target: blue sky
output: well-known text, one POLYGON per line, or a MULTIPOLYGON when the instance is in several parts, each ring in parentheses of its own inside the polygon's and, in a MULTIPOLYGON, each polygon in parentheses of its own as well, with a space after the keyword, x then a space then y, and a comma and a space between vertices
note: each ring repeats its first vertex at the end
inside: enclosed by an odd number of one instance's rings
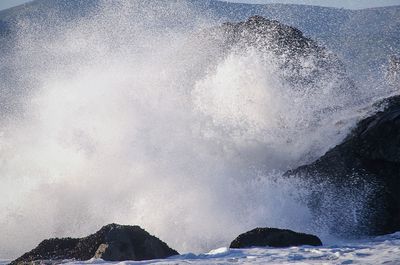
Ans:
MULTIPOLYGON (((394 5, 400 5, 400 0, 228 0, 232 2, 255 3, 261 3, 259 4, 268 3, 286 3, 307 4, 329 6, 349 8, 355 9, 372 7, 394 5)), ((24 3, 31 0, 0 0, 0 10, 24 3)))

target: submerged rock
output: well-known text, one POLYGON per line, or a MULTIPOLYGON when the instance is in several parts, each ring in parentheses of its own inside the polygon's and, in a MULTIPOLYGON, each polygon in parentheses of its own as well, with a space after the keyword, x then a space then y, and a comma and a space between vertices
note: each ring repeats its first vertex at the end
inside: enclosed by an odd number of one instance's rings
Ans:
POLYGON ((55 238, 42 241, 36 248, 31 251, 26 253, 19 258, 10 263, 13 264, 30 264, 34 261, 57 260, 88 260, 94 257, 108 261, 141 260, 160 259, 179 254, 178 252, 168 247, 168 245, 156 237, 151 235, 143 229, 138 226, 131 226, 114 224, 110 224, 103 227, 96 233, 83 238, 55 238))
POLYGON ((247 232, 240 235, 230 244, 230 248, 239 248, 262 247, 287 247, 305 245, 317 246, 321 246, 322 244, 321 240, 316 236, 308 234, 300 233, 295 232, 291 230, 272 228, 257 228, 247 232))
MULTIPOLYGON (((392 233, 400 230, 400 95, 382 101, 375 106, 382 110, 361 121, 348 137, 340 144, 336 146, 315 162, 285 173, 286 176, 294 176, 312 181, 314 185, 324 182, 329 183, 336 188, 337 194, 354 193, 367 193, 365 205, 359 212, 354 212, 359 218, 357 225, 360 232, 375 235, 392 233)), ((318 214, 334 214, 337 229, 342 227, 346 224, 340 222, 343 212, 340 208, 336 213, 328 212, 321 205, 318 200, 324 196, 324 190, 315 189, 309 199, 312 210, 318 214)))

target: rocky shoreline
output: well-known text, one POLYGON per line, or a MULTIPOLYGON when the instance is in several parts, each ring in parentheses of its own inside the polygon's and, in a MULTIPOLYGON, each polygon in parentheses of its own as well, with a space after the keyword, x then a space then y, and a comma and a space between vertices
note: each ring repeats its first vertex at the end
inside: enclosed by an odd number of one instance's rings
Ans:
MULTIPOLYGON (((138 261, 158 259, 163 259, 180 254, 176 250, 172 249, 165 243, 156 237, 151 235, 143 229, 138 226, 134 226, 110 224, 103 227, 95 233, 83 238, 56 238, 44 240, 34 249, 26 253, 9 264, 12 265, 35 264, 60 264, 63 260, 80 261, 86 261, 92 259, 101 259, 105 261, 138 261)), ((316 236, 299 233, 293 231, 273 228, 258 228, 240 235, 231 243, 230 248, 269 247, 285 247, 306 245, 321 246, 322 242, 316 236)))

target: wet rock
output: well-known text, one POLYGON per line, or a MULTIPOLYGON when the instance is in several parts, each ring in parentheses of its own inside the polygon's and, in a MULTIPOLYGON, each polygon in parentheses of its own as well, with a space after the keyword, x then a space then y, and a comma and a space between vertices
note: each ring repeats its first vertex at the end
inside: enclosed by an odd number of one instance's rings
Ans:
POLYGON ((11 264, 31 264, 35 261, 52 261, 54 262, 62 260, 88 260, 94 257, 109 261, 138 260, 160 259, 179 254, 178 252, 168 247, 168 245, 156 237, 151 235, 143 229, 138 226, 131 226, 114 224, 110 224, 101 228, 98 232, 83 238, 55 238, 42 241, 36 248, 12 262, 11 264))
POLYGON ((273 228, 257 228, 247 232, 240 235, 230 244, 230 248, 239 248, 262 247, 287 247, 305 245, 317 246, 321 246, 322 244, 321 240, 316 236, 308 234, 300 233, 295 232, 290 230, 273 228))
MULTIPOLYGON (((362 209, 349 214, 354 214, 357 218, 357 226, 351 229, 353 233, 358 229, 358 233, 376 235, 392 233, 400 230, 400 95, 382 101, 376 104, 374 108, 381 109, 377 113, 361 121, 347 138, 343 142, 332 149, 315 162, 285 173, 285 176, 301 178, 312 183, 310 190, 314 187, 318 187, 318 183, 328 183, 335 188, 338 199, 351 193, 368 193, 365 204, 362 209)), ((340 205, 336 212, 328 212, 320 203, 326 191, 320 188, 315 188, 308 199, 312 210, 317 214, 330 215, 335 221, 335 229, 342 229, 346 224, 341 221, 343 214, 343 205, 340 205)))
POLYGON ((260 59, 265 55, 270 61, 269 54, 273 54, 275 58, 273 62, 279 65, 281 77, 294 87, 292 89, 299 89, 299 87, 306 87, 318 90, 321 80, 331 81, 335 83, 338 92, 349 89, 357 90, 353 82, 349 79, 344 65, 334 53, 319 45, 311 39, 306 37, 299 29, 286 25, 278 21, 265 18, 261 16, 253 16, 245 21, 236 23, 225 23, 221 26, 216 27, 204 30, 201 34, 195 36, 189 44, 193 45, 199 40, 209 42, 203 47, 199 47, 197 51, 202 53, 205 57, 210 56, 210 61, 214 60, 216 54, 220 54, 222 60, 228 54, 236 53, 240 54, 253 50, 259 52, 260 59), (303 67, 306 61, 309 67, 303 67))

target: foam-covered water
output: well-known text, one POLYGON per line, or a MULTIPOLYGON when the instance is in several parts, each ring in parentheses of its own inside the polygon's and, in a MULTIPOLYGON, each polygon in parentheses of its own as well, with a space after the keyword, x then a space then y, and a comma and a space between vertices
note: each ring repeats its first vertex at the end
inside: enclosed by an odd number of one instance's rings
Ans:
MULTIPOLYGON (((400 259, 398 253, 400 246, 400 236, 398 232, 394 234, 362 240, 321 247, 309 247, 309 246, 285 248, 261 248, 239 249, 229 249, 225 247, 213 250, 204 254, 195 255, 191 253, 172 257, 165 260, 160 260, 136 262, 124 262, 124 264, 179 264, 277 264, 360 264, 365 265, 388 264, 395 265, 400 263, 400 259)), ((83 264, 122 264, 117 262, 114 263, 101 260, 93 259, 83 264)), ((66 264, 77 265, 83 263, 79 262, 66 262, 66 264)))
MULTIPOLYGON (((306 246, 285 248, 268 248, 230 249, 226 247, 215 249, 203 254, 187 253, 159 260, 135 261, 112 262, 99 259, 92 259, 88 261, 70 261, 66 260, 61 263, 64 264, 76 265, 83 264, 126 264, 130 265, 141 264, 208 264, 291 264, 300 264, 304 265, 309 264, 358 264, 367 265, 387 264, 396 265, 400 263, 400 259, 398 254, 400 246, 400 233, 361 240, 357 240, 344 242, 338 242, 334 245, 327 245, 319 247, 306 246)), ((9 264, 9 260, 0 260, 1 265, 9 264)))
MULTIPOLYGON (((289 228, 328 237, 324 227, 313 221, 308 207, 299 200, 308 190, 299 188, 297 181, 279 178, 284 171, 313 160, 341 141, 358 117, 354 110, 363 97, 368 98, 368 91, 337 90, 335 76, 320 81, 316 91, 307 86, 293 90, 279 74, 279 59, 272 54, 260 54, 256 50, 234 51, 227 55, 220 54, 205 40, 192 37, 200 30, 220 23, 207 14, 199 14, 185 1, 150 3, 143 1, 105 1, 86 15, 65 23, 57 8, 48 10, 44 19, 24 18, 15 26, 18 34, 12 51, 1 56, 13 74, 10 82, 1 84, 3 91, 9 91, 13 103, 2 111, 0 133, 0 171, 2 199, 0 203, 0 257, 14 257, 31 248, 45 238, 59 236, 82 236, 95 231, 106 223, 138 224, 180 251, 206 251, 226 244, 240 233, 257 226, 267 226, 289 228), (346 98, 346 107, 332 111, 325 110, 342 104, 346 98)), ((303 67, 313 67, 306 60, 303 67)))

